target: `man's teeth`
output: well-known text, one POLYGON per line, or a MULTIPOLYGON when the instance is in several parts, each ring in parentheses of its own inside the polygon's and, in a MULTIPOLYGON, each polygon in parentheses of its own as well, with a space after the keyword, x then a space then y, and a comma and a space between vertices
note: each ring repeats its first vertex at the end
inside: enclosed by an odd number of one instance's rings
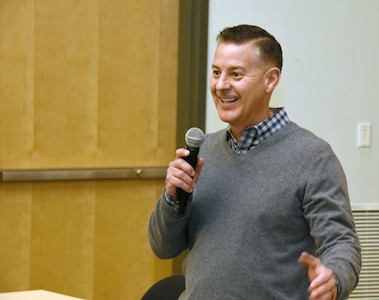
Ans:
POLYGON ((238 98, 221 98, 221 101, 224 103, 228 103, 236 101, 238 98))

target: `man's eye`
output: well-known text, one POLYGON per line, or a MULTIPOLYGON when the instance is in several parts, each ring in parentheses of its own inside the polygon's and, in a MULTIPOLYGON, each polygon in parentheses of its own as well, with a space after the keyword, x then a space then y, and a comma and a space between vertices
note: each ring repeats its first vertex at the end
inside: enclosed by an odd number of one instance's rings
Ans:
POLYGON ((235 71, 232 75, 232 78, 237 79, 241 79, 243 76, 243 74, 236 72, 235 71))
POLYGON ((219 77, 221 73, 222 72, 215 70, 213 70, 213 76, 215 77, 219 77))

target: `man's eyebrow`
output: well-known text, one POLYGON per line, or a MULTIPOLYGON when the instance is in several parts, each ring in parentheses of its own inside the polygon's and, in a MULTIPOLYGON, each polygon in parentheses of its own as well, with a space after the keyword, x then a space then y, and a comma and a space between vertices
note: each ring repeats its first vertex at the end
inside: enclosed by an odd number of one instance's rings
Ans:
MULTIPOLYGON (((241 66, 235 66, 228 68, 228 70, 233 71, 238 70, 245 71, 245 68, 241 66)), ((216 65, 212 64, 211 67, 214 68, 221 69, 216 65)))

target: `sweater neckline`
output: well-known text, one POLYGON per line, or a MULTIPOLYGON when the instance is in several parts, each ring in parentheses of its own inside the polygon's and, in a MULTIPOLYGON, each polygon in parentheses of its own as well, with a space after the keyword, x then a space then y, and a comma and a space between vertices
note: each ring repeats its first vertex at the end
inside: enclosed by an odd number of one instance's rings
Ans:
POLYGON ((251 156, 256 154, 280 140, 282 136, 286 134, 289 130, 294 129, 295 123, 289 120, 288 124, 277 131, 269 137, 252 148, 250 149, 245 153, 241 155, 236 154, 230 146, 228 142, 227 141, 226 136, 228 128, 221 130, 221 135, 223 136, 222 143, 223 150, 227 155, 232 156, 237 160, 240 161, 244 160, 250 157, 251 156))

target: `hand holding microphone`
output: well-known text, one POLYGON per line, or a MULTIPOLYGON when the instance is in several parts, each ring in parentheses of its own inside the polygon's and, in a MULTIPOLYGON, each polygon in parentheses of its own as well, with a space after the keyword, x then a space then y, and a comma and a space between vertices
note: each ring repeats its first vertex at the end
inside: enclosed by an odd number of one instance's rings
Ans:
MULTIPOLYGON (((185 135, 186 147, 190 155, 180 158, 184 160, 195 169, 197 164, 198 159, 198 155, 200 146, 204 140, 204 134, 202 130, 198 128, 194 127, 188 130, 185 135)), ((175 201, 174 210, 177 214, 184 215, 188 202, 189 197, 192 193, 187 192, 179 187, 177 187, 175 201)), ((175 163, 181 160, 175 160, 169 165, 171 170, 166 179, 167 182, 166 187, 167 192, 169 192, 167 186, 171 180, 177 182, 177 180, 186 181, 178 175, 175 176, 175 174, 182 174, 182 172, 178 172, 177 168, 183 170, 182 167, 175 163)), ((171 184, 176 185, 177 184, 171 184)))

